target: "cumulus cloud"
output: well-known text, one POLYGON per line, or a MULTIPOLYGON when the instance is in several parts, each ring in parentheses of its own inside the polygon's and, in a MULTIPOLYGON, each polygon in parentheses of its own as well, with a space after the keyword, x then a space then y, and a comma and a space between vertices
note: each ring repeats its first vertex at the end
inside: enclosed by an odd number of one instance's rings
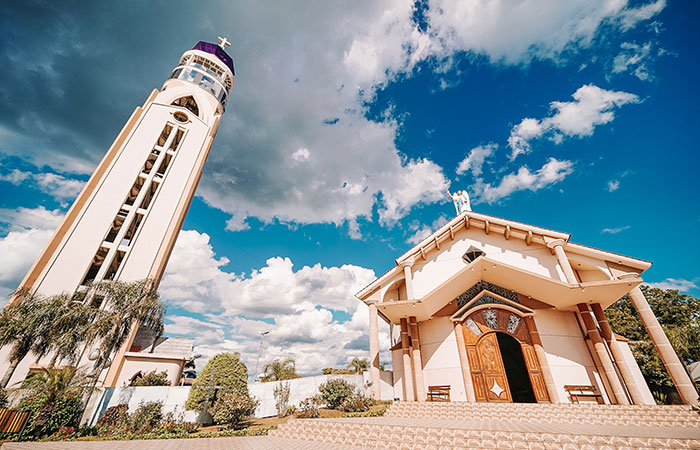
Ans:
POLYGON ((498 144, 494 143, 490 143, 485 145, 481 145, 470 150, 469 154, 459 163, 455 173, 461 175, 470 170, 474 177, 480 176, 482 172, 482 168, 485 161, 494 154, 498 147, 498 144))
POLYGON ((15 290, 51 237, 63 218, 63 213, 58 210, 50 211, 41 206, 34 209, 25 208, 11 209, 0 209, 0 231, 5 230, 6 234, 0 238, 0 255, 2 255, 2 264, 0 264, 0 304, 4 304, 9 294, 15 290))
POLYGON ((48 194, 58 200, 73 200, 80 192, 85 182, 81 180, 66 177, 56 173, 51 172, 35 173, 14 169, 6 174, 0 174, 0 181, 6 181, 16 185, 20 185, 25 183, 32 187, 37 189, 44 193, 48 194))
POLYGON ((565 137, 575 137, 579 138, 592 135, 596 126, 611 122, 614 118, 614 110, 628 103, 640 103, 639 96, 621 91, 611 91, 602 89, 594 85, 590 84, 580 87, 572 96, 574 101, 567 102, 555 101, 550 104, 550 116, 540 119, 526 118, 512 128, 508 143, 512 150, 510 159, 514 160, 517 156, 530 152, 532 140, 547 137, 559 145, 565 137))
POLYGON ((666 290, 667 289, 677 290, 681 292, 688 292, 691 290, 698 289, 697 280, 676 279, 672 278, 666 278, 665 280, 658 282, 646 283, 649 287, 662 289, 666 290))
POLYGON ((503 177, 499 183, 495 185, 485 183, 480 178, 475 185, 475 192, 478 202, 482 202, 493 203, 507 197, 513 193, 519 191, 527 190, 534 191, 548 187, 561 181, 567 176, 573 173, 573 162, 566 160, 558 160, 554 158, 549 158, 548 162, 544 164, 541 168, 533 172, 528 167, 524 166, 520 167, 517 172, 509 174, 503 177))
POLYGON ((448 222, 448 218, 442 214, 429 225, 422 224, 418 221, 413 221, 409 226, 409 231, 413 233, 407 240, 408 243, 413 244, 417 244, 429 236, 441 227, 448 222))
POLYGON ((261 11, 263 3, 213 3, 209 8, 183 7, 164 9, 155 4, 143 4, 138 17, 110 2, 88 9, 76 2, 58 10, 37 10, 19 2, 12 5, 13 21, 0 48, 0 57, 16 70, 2 75, 2 94, 8 107, 0 111, 0 132, 7 151, 67 171, 90 173, 135 105, 143 101, 151 87, 157 87, 178 59, 178 53, 192 45, 191 36, 211 36, 211 30, 230 30, 231 53, 236 60, 237 79, 198 193, 209 204, 230 214, 230 230, 246 229, 248 216, 267 222, 348 224, 355 237, 359 234, 358 220, 379 211, 381 224, 390 226, 416 206, 441 200, 441 190, 448 184, 439 166, 427 159, 405 159, 395 145, 399 124, 389 116, 371 120, 365 115, 377 89, 413 73, 418 64, 428 62, 424 69, 444 73, 461 52, 480 54, 497 63, 524 64, 536 57, 562 61, 562 55, 589 45, 603 25, 626 29, 654 16, 666 5, 660 1, 632 7, 624 0, 599 0, 498 2, 488 5, 473 1, 431 0, 424 12, 425 30, 416 26, 413 0, 358 0, 352 9, 332 1, 305 5, 279 4, 261 11), (173 40, 151 27, 154 14, 167 23, 188 23, 192 32, 173 40), (128 27, 138 39, 108 39, 109 30, 128 27), (67 97, 81 102, 78 110, 66 111, 67 97), (412 181, 417 174, 430 178, 434 183, 412 181), (27 53, 42 54, 41 59, 26 61, 27 53), (48 33, 55 38, 48 44, 38 37, 48 33), (92 67, 92 71, 74 71, 74 67, 92 67))
MULTIPOLYGON (((229 260, 217 257, 206 234, 184 229, 179 237, 159 290, 168 304, 177 308, 178 313, 167 317, 166 332, 170 334, 193 335, 196 340, 196 351, 209 357, 220 351, 239 351, 252 372, 257 355, 256 350, 260 331, 271 331, 265 338, 266 346, 264 362, 277 357, 295 357, 298 369, 303 373, 315 373, 324 367, 344 365, 349 358, 367 356, 367 349, 343 349, 346 345, 366 335, 368 324, 368 310, 353 294, 376 278, 372 270, 356 266, 325 267, 319 264, 296 269, 289 258, 277 257, 268 259, 265 266, 246 274, 229 273, 223 269, 229 260), (342 318, 335 317, 342 312, 342 318)), ((382 351, 388 350, 388 327, 382 325, 382 351)))
POLYGON ((605 228, 601 230, 601 233, 606 234, 617 234, 623 231, 625 231, 631 228, 630 224, 625 226, 614 228, 605 228))

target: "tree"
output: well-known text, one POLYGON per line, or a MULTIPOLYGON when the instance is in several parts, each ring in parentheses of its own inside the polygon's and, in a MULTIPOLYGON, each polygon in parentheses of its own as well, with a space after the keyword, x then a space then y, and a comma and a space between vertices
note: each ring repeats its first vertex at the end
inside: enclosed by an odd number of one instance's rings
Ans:
POLYGON ((364 370, 369 368, 369 361, 366 359, 354 358, 348 366, 348 368, 353 370, 356 374, 361 374, 364 370))
MULTIPOLYGON (((198 389, 197 386, 209 386, 211 382, 216 386, 222 386, 242 394, 248 395, 247 381, 247 367, 241 362, 238 354, 226 353, 220 353, 212 358, 205 366, 199 374, 192 385, 186 405, 186 409, 200 411, 206 398, 206 389, 198 389), (212 381, 212 371, 215 373, 212 381)), ((210 396, 210 404, 215 403, 219 391, 214 391, 210 396)))
POLYGON ((99 282, 90 286, 88 297, 95 296, 103 297, 103 305, 87 332, 87 343, 99 341, 100 354, 95 363, 95 367, 105 367, 108 359, 124 344, 131 332, 132 327, 137 324, 150 330, 155 334, 154 340, 161 336, 164 328, 163 319, 166 308, 160 300, 155 284, 152 280, 147 279, 139 281, 125 282, 116 280, 99 282))
POLYGON ((228 390, 222 394, 220 398, 210 410, 212 416, 215 423, 220 424, 226 424, 231 428, 237 428, 243 420, 253 415, 259 403, 256 399, 249 396, 248 394, 233 390, 228 390))
POLYGON ((278 417, 284 417, 285 414, 289 405, 289 400, 291 388, 289 382, 282 382, 275 386, 273 390, 273 395, 275 400, 275 404, 278 415, 278 417))
POLYGON ((14 303, 5 307, 0 314, 0 347, 11 346, 8 358, 10 363, 0 383, 0 388, 6 388, 18 364, 22 361, 41 338, 43 316, 45 300, 41 295, 27 291, 19 291, 14 294, 16 299, 14 303))
MULTIPOLYGON (((641 289, 669 339, 680 360, 687 365, 700 359, 700 300, 690 295, 682 295, 676 290, 664 290, 643 285, 641 289)), ((629 298, 624 296, 605 311, 611 326, 615 332, 627 338, 631 349, 650 388, 656 392, 663 392, 674 386, 654 346, 629 298)))
POLYGON ((292 358, 288 358, 284 360, 276 359, 262 367, 264 375, 261 379, 262 382, 285 380, 298 378, 295 368, 295 360, 292 358))
POLYGON ((324 383, 319 386, 319 391, 322 397, 326 402, 327 406, 332 409, 336 409, 354 393, 355 387, 343 379, 333 379, 324 383))

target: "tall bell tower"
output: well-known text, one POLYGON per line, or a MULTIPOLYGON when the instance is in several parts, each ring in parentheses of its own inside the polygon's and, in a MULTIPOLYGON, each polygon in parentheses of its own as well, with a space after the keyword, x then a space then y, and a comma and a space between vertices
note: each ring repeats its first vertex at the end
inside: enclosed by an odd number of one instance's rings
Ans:
MULTIPOLYGON (((235 76, 233 60, 226 52, 227 40, 219 38, 220 43, 199 42, 192 50, 186 51, 160 90, 155 89, 143 105, 136 108, 93 174, 69 210, 60 226, 18 287, 48 295, 79 290, 92 281, 115 280, 131 281, 148 278, 160 281, 195 192, 233 85, 235 76)), ((105 384, 113 383, 122 363, 116 355, 105 384)), ((12 381, 22 380, 27 371, 17 370, 12 381)), ((5 361, 4 355, 0 351, 0 361, 5 361)))

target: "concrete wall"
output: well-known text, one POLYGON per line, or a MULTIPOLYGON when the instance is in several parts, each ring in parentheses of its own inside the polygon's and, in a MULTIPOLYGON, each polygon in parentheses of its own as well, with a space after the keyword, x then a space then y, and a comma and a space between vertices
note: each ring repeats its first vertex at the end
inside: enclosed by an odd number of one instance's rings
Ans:
MULTIPOLYGON (((368 371, 361 375, 322 375, 275 382, 259 383, 249 384, 248 388, 250 395, 255 397, 261 402, 256 410, 255 417, 269 417, 277 415, 274 396, 273 392, 275 387, 283 383, 289 383, 290 389, 289 405, 299 406, 301 401, 319 394, 318 387, 327 381, 333 379, 342 379, 354 386, 365 395, 369 395, 369 390, 364 388, 369 378, 368 371)), ((391 399, 392 392, 391 381, 391 372, 382 371, 381 376, 381 390, 383 399, 391 399)))
POLYGON ((93 426, 107 408, 124 403, 128 404, 130 413, 136 409, 141 402, 163 401, 163 413, 173 412, 177 416, 181 415, 184 421, 197 421, 197 412, 185 410, 184 406, 189 394, 191 387, 168 387, 150 386, 148 387, 125 387, 105 388, 100 392, 95 393, 83 417, 83 422, 87 422, 93 426))
POLYGON ((537 310, 534 318, 550 368, 562 402, 568 403, 568 395, 564 390, 563 385, 595 385, 609 403, 606 392, 579 327, 575 313, 568 311, 544 310, 537 310))
POLYGON ((451 385, 450 398, 454 401, 467 401, 453 324, 447 316, 433 318, 420 324, 421 353, 423 365, 424 383, 426 387, 434 385, 451 385))

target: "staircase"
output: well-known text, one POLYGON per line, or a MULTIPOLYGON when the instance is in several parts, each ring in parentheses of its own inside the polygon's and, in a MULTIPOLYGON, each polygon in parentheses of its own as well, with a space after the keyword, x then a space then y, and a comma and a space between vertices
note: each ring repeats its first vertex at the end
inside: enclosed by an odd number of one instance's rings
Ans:
POLYGON ((476 448, 499 449, 615 449, 700 448, 700 415, 688 406, 621 406, 589 404, 500 404, 453 402, 448 403, 412 402, 395 402, 383 417, 326 419, 294 419, 269 433, 275 437, 315 442, 318 448, 340 445, 358 448, 416 449, 453 449, 476 448))

